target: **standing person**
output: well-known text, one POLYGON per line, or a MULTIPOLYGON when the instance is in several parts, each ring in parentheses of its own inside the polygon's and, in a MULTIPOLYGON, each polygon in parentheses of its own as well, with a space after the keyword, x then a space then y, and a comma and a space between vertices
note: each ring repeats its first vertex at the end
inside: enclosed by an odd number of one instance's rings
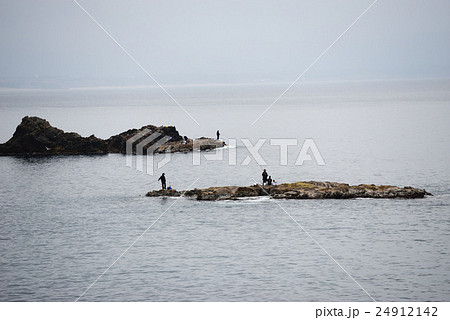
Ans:
POLYGON ((162 174, 158 180, 159 181, 160 179, 162 186, 162 190, 165 190, 166 188, 166 180, 165 173, 162 173, 162 174))
POLYGON ((218 141, 220 137, 220 133, 218 129, 216 133, 217 139, 218 141))
POLYGON ((271 176, 269 176, 267 182, 268 185, 272 185, 272 180, 271 176))
POLYGON ((264 186, 267 181, 268 175, 268 173, 266 171, 266 169, 264 169, 262 173, 262 177, 263 183, 264 186))

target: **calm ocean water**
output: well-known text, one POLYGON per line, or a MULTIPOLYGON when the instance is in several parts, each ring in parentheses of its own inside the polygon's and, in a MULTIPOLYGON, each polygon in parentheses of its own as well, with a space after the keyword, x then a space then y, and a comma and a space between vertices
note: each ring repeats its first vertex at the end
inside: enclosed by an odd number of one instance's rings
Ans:
POLYGON ((52 125, 87 136, 93 134, 102 138, 145 124, 175 125, 181 134, 191 137, 213 136, 219 128, 224 140, 237 139, 237 165, 229 165, 230 149, 223 150, 223 160, 209 161, 202 157, 200 166, 193 166, 193 154, 172 154, 170 162, 152 176, 126 166, 124 155, 49 157, 0 157, 0 301, 75 301, 150 225, 155 224, 81 297, 79 301, 371 301, 369 296, 321 249, 317 242, 377 301, 450 301, 450 129, 450 80, 431 81, 299 84, 253 126, 251 124, 286 86, 279 84, 167 88, 200 124, 196 124, 157 88, 50 90, 0 90, 0 142, 8 141, 23 116, 34 115, 46 118, 52 125), (279 183, 306 180, 327 180, 353 184, 370 183, 421 187, 435 195, 424 199, 404 200, 371 199, 339 200, 276 201, 266 198, 219 202, 199 202, 187 199, 145 198, 145 192, 159 187, 156 178, 164 171, 171 185, 178 189, 224 185, 250 185, 259 180, 262 167, 252 160, 249 165, 239 165, 248 154, 240 139, 248 139, 254 144, 261 138, 267 139, 259 152, 266 162, 264 166, 279 183), (325 167, 308 160, 301 167, 294 164, 305 138, 313 138, 325 161, 325 167), (288 165, 280 165, 280 148, 269 144, 273 138, 299 139, 298 145, 289 147, 288 165), (288 214, 309 233, 310 237, 294 223, 288 214))

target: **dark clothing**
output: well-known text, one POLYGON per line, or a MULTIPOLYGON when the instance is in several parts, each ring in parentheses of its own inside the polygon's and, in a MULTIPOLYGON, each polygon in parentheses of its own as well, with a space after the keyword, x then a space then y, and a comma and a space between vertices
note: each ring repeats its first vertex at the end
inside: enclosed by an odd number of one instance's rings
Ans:
POLYGON ((263 185, 267 182, 268 173, 265 171, 263 171, 262 175, 263 185))
POLYGON ((165 190, 166 188, 166 179, 164 174, 162 175, 161 175, 159 179, 158 178, 158 182, 160 180, 162 185, 162 189, 165 190))
POLYGON ((217 139, 218 141, 220 137, 220 133, 218 129, 216 133, 217 137, 217 139))
POLYGON ((268 186, 269 185, 272 185, 272 178, 269 178, 267 181, 268 186))

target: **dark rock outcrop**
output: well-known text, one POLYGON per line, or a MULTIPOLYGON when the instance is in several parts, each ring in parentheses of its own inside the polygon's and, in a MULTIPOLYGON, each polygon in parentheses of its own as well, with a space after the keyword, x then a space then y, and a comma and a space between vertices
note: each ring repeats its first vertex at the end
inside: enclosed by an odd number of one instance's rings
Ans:
MULTIPOLYGON (((232 186, 220 187, 213 187, 205 189, 195 189, 182 192, 178 192, 175 196, 183 195, 187 197, 192 197, 198 200, 236 200, 242 198, 248 197, 269 196, 275 199, 342 199, 365 198, 422 198, 427 195, 432 195, 425 190, 411 187, 399 187, 387 185, 376 186, 363 184, 355 186, 334 182, 323 182, 309 181, 267 186, 256 185, 245 187, 232 186)), ((160 196, 153 191, 146 194, 148 196, 160 196)))
POLYGON ((109 138, 105 140, 98 138, 93 135, 89 137, 83 137, 76 133, 66 132, 60 129, 51 126, 49 122, 44 119, 37 117, 27 117, 22 119, 11 139, 5 143, 0 145, 0 155, 83 155, 96 154, 119 153, 126 154, 126 141, 141 134, 139 138, 134 139, 131 150, 132 153, 136 154, 136 146, 142 141, 145 145, 142 150, 143 155, 149 150, 154 153, 179 152, 188 152, 193 151, 193 146, 198 145, 201 150, 213 149, 225 146, 224 142, 206 138, 184 140, 174 126, 164 126, 158 127, 151 125, 145 126, 139 129, 131 129, 109 138), (151 136, 156 138, 146 139, 151 136))
POLYGON ((171 140, 157 148, 154 153, 182 152, 190 152, 194 150, 199 150, 203 151, 207 150, 211 150, 222 147, 226 145, 223 141, 217 140, 210 138, 202 137, 194 140, 190 139, 185 143, 182 141, 173 141, 171 140))
POLYGON ((165 190, 157 190, 151 191, 146 194, 146 196, 153 197, 158 197, 167 196, 174 197, 178 197, 182 195, 183 194, 173 189, 169 190, 167 189, 165 190))
POLYGON ((106 140, 108 152, 113 153, 126 153, 126 141, 137 135, 145 130, 149 132, 134 142, 133 153, 136 153, 136 145, 147 137, 153 134, 157 133, 158 135, 154 140, 149 142, 143 152, 158 141, 165 136, 170 138, 170 142, 176 144, 181 144, 183 139, 178 132, 174 126, 165 126, 157 127, 152 125, 148 125, 138 129, 131 129, 121 133, 113 136, 106 140))
POLYGON ((38 154, 66 154, 70 155, 79 154, 105 154, 108 152, 106 144, 104 140, 97 138, 93 135, 89 137, 81 137, 78 133, 67 132, 51 126, 47 120, 36 117, 24 117, 10 140, 5 143, 0 145, 0 155, 15 155, 38 154))

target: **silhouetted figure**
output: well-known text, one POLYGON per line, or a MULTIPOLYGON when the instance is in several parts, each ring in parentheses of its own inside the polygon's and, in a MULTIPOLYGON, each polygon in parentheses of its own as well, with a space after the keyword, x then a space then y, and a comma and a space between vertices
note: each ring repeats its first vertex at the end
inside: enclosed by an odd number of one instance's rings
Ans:
POLYGON ((268 173, 266 171, 266 169, 264 169, 262 173, 262 177, 263 183, 264 186, 267 181, 268 175, 268 173))
POLYGON ((220 137, 220 133, 218 129, 216 133, 217 139, 218 141, 220 137))
POLYGON ((269 176, 267 182, 268 185, 272 185, 272 180, 271 176, 269 176))
POLYGON ((162 186, 162 190, 165 190, 166 188, 166 180, 165 173, 162 173, 162 174, 158 180, 159 181, 160 179, 162 186))

